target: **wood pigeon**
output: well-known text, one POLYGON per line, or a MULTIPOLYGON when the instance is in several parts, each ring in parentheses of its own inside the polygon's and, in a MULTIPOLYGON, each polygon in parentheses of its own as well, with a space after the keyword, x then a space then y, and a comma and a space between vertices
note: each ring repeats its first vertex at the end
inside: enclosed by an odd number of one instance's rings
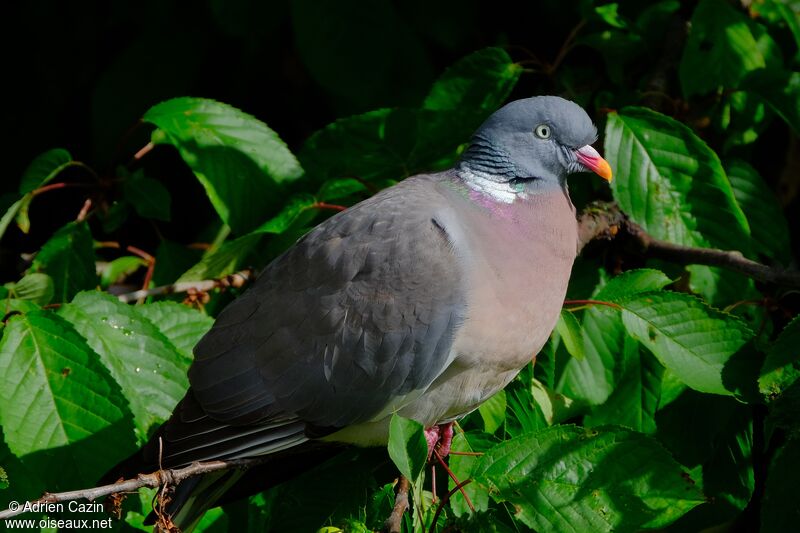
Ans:
MULTIPOLYGON (((598 134, 587 113, 576 104, 552 95, 515 100, 494 113, 481 125, 455 167, 439 173, 415 175, 330 218, 309 232, 263 270, 252 287, 222 311, 211 330, 197 344, 189 374, 191 389, 145 447, 110 471, 105 480, 206 460, 242 458, 264 455, 286 458, 302 451, 312 455, 325 443, 385 446, 393 412, 424 424, 430 445, 446 456, 453 423, 508 384, 544 345, 559 317, 577 247, 577 222, 566 184, 567 174, 589 170, 610 181, 611 168, 592 146, 598 134)), ((243 474, 230 471, 183 481, 167 510, 179 526, 188 527, 243 474)), ((268 484, 276 484, 292 474, 277 461, 264 471, 268 484)))

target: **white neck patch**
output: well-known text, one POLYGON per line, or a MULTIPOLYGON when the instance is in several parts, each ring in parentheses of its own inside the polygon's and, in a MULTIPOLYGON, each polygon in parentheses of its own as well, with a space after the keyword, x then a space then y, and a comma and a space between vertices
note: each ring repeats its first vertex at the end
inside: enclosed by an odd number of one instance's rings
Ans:
POLYGON ((515 188, 515 186, 508 182, 500 182, 492 178, 490 174, 478 171, 474 171, 465 165, 460 165, 456 172, 467 186, 473 190, 489 196, 496 201, 509 204, 514 202, 518 198, 526 196, 523 190, 515 188))

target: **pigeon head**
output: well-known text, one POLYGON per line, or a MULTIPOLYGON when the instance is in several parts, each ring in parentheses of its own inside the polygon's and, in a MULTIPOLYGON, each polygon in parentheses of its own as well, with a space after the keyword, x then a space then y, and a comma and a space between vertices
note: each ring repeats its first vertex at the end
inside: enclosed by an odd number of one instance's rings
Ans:
POLYGON ((591 170, 610 182, 612 175, 610 166, 591 145, 597 138, 597 130, 587 113, 575 103, 555 96, 540 96, 513 101, 492 114, 480 127, 473 136, 469 147, 463 154, 458 167, 475 179, 511 185, 517 190, 523 190, 527 184, 534 189, 543 189, 552 186, 563 187, 567 174, 591 170))

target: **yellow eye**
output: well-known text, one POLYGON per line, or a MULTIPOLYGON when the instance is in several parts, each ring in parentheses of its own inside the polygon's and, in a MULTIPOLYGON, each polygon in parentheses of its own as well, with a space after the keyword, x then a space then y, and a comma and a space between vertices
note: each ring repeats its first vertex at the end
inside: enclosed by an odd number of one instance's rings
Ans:
POLYGON ((551 130, 549 126, 545 124, 541 124, 535 128, 534 132, 536 136, 542 139, 546 139, 550 138, 551 134, 551 130))

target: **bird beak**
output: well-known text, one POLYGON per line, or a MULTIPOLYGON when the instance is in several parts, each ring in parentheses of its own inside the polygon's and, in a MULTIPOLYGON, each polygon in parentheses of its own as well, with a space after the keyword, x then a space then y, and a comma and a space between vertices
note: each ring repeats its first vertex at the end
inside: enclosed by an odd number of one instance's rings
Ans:
POLYGON ((589 170, 597 174, 610 183, 612 179, 612 171, 608 162, 600 156, 600 154, 589 144, 578 149, 575 153, 578 161, 589 170))

